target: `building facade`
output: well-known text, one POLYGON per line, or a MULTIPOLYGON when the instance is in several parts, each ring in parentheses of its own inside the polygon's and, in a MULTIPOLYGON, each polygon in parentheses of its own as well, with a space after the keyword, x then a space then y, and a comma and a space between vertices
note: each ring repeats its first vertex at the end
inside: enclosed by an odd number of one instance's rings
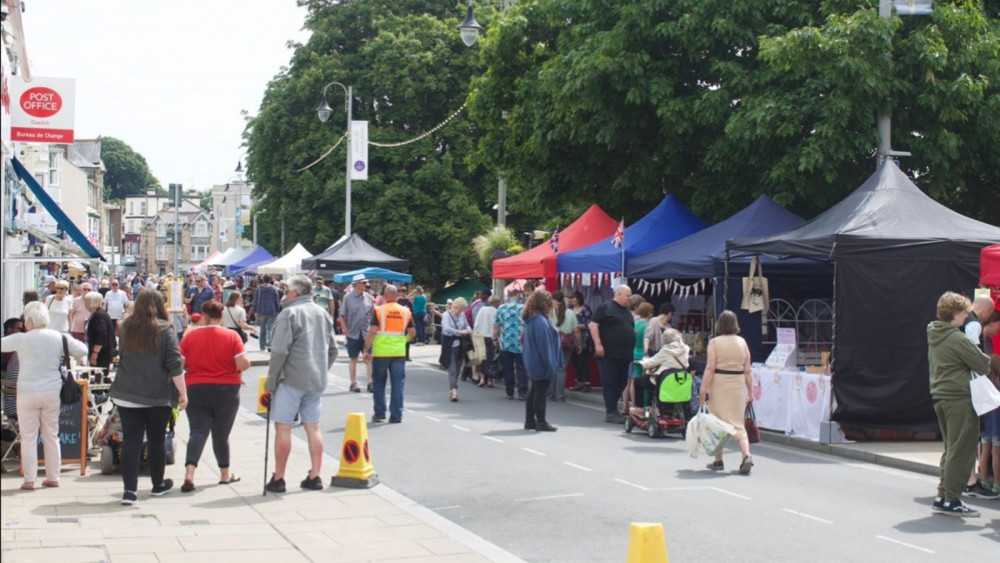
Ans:
POLYGON ((253 184, 240 180, 212 187, 212 215, 215 219, 212 234, 212 250, 224 251, 231 248, 253 249, 255 247, 252 226, 251 212, 254 205, 252 196, 253 184))
POLYGON ((183 208, 176 213, 176 224, 174 209, 164 209, 144 222, 141 237, 143 247, 142 255, 146 260, 146 270, 159 275, 187 273, 194 266, 208 258, 211 253, 212 220, 207 212, 199 208, 185 211, 183 208))

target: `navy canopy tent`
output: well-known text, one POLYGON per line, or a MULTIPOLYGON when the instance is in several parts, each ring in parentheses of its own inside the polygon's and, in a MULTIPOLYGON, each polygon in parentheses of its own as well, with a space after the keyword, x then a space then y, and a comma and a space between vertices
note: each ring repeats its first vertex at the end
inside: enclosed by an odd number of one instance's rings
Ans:
MULTIPOLYGON (((624 250, 626 263, 634 257, 663 245, 685 237, 703 229, 709 225, 696 216, 673 195, 669 194, 649 213, 624 230, 624 250)), ((591 245, 558 255, 558 272, 622 272, 622 249, 612 244, 613 235, 591 245)))
POLYGON ((258 247, 239 260, 227 266, 227 273, 232 274, 243 270, 260 263, 270 261, 272 261, 276 258, 263 247, 258 247))
POLYGON ((355 233, 348 236, 343 237, 325 250, 317 255, 302 261, 302 270, 313 270, 320 274, 331 276, 335 274, 367 267, 380 267, 399 271, 408 269, 409 264, 407 260, 391 256, 368 243, 359 234, 355 233))
POLYGON ((935 318, 936 302, 945 290, 968 292, 978 284, 979 256, 981 249, 1000 240, 1000 228, 958 214, 925 195, 894 163, 884 164, 856 190, 832 208, 799 227, 778 235, 729 241, 726 246, 733 252, 756 253, 778 256, 832 259, 835 264, 835 289, 833 350, 833 384, 837 405, 833 418, 842 422, 919 430, 938 428, 929 391, 926 325, 935 318))

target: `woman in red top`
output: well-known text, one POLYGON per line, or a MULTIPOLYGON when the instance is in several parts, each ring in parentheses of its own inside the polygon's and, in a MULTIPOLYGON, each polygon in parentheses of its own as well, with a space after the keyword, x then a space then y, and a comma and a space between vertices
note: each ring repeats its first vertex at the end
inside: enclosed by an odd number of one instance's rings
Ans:
POLYGON ((250 366, 242 341, 236 333, 222 326, 223 306, 218 301, 210 300, 202 306, 202 327, 187 332, 180 344, 180 350, 185 359, 186 379, 189 401, 187 409, 190 431, 186 455, 186 473, 181 492, 190 492, 194 490, 194 473, 208 437, 211 431, 213 450, 221 473, 220 484, 236 483, 241 479, 230 471, 228 439, 240 404, 239 392, 242 384, 242 372, 250 366))

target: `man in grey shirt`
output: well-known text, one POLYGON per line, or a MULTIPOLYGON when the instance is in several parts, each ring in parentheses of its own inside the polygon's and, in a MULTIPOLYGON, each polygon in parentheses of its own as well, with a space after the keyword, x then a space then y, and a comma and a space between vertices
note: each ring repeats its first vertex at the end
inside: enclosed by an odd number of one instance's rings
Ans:
POLYGON ((323 451, 323 438, 320 427, 322 397, 327 385, 327 372, 333 365, 338 353, 334 337, 333 321, 328 312, 311 300, 312 281, 304 275, 296 275, 287 280, 286 298, 275 322, 269 367, 265 388, 271 395, 271 417, 275 424, 275 471, 265 488, 272 492, 285 492, 284 474, 291 447, 291 429, 297 412, 300 416, 307 437, 312 467, 300 487, 310 490, 321 490, 323 485, 320 473, 323 451))
MULTIPOLYGON (((363 274, 358 274, 352 279, 353 289, 344 296, 340 311, 342 330, 346 337, 346 346, 349 358, 350 392, 360 392, 357 382, 357 365, 359 355, 363 355, 364 342, 369 329, 374 308, 373 299, 365 290, 367 280, 363 274)), ((368 381, 367 390, 373 392, 373 385, 371 377, 372 369, 371 359, 365 359, 366 375, 368 381)))

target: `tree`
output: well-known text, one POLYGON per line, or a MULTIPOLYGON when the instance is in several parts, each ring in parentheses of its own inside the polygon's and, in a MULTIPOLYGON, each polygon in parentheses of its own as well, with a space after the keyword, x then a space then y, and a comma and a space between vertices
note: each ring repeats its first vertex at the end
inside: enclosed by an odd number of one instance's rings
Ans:
MULTIPOLYGON (((410 140, 442 123, 465 102, 470 77, 479 71, 476 54, 463 46, 454 29, 459 17, 453 1, 416 0, 382 3, 365 0, 303 0, 309 12, 304 26, 313 33, 306 44, 295 45, 291 63, 270 82, 257 115, 249 118, 245 136, 248 152, 248 173, 259 199, 264 198, 258 218, 258 236, 265 246, 277 246, 284 225, 285 237, 319 252, 344 234, 344 144, 310 167, 345 134, 342 91, 334 85, 329 89, 329 102, 336 111, 328 123, 320 124, 314 111, 325 84, 334 80, 354 87, 353 119, 370 121, 370 140, 385 143, 410 140)), ((484 231, 491 220, 487 210, 495 181, 482 167, 468 165, 465 158, 473 150, 478 130, 461 115, 420 141, 395 147, 369 146, 369 180, 352 182, 353 228, 373 244, 390 253, 407 258, 417 279, 433 287, 480 270, 471 246, 472 237, 484 231)))
POLYGON ((612 0, 521 0, 485 24, 488 31, 480 46, 486 70, 475 80, 469 103, 470 115, 483 130, 473 162, 504 172, 521 193, 514 200, 533 203, 561 198, 601 204, 609 213, 635 219, 670 191, 708 220, 721 220, 764 192, 801 215, 813 216, 838 201, 875 169, 876 115, 891 109, 896 148, 915 153, 900 163, 930 195, 963 213, 985 220, 1000 204, 1000 36, 994 1, 987 12, 974 0, 937 1, 931 18, 878 18, 876 0, 674 0, 639 0, 623 3, 612 0))
POLYGON ((101 137, 101 158, 106 169, 104 178, 105 190, 104 196, 106 200, 121 200, 128 196, 135 195, 144 195, 148 189, 153 189, 162 194, 163 189, 158 181, 151 173, 144 157, 132 149, 128 144, 114 137, 101 137))

